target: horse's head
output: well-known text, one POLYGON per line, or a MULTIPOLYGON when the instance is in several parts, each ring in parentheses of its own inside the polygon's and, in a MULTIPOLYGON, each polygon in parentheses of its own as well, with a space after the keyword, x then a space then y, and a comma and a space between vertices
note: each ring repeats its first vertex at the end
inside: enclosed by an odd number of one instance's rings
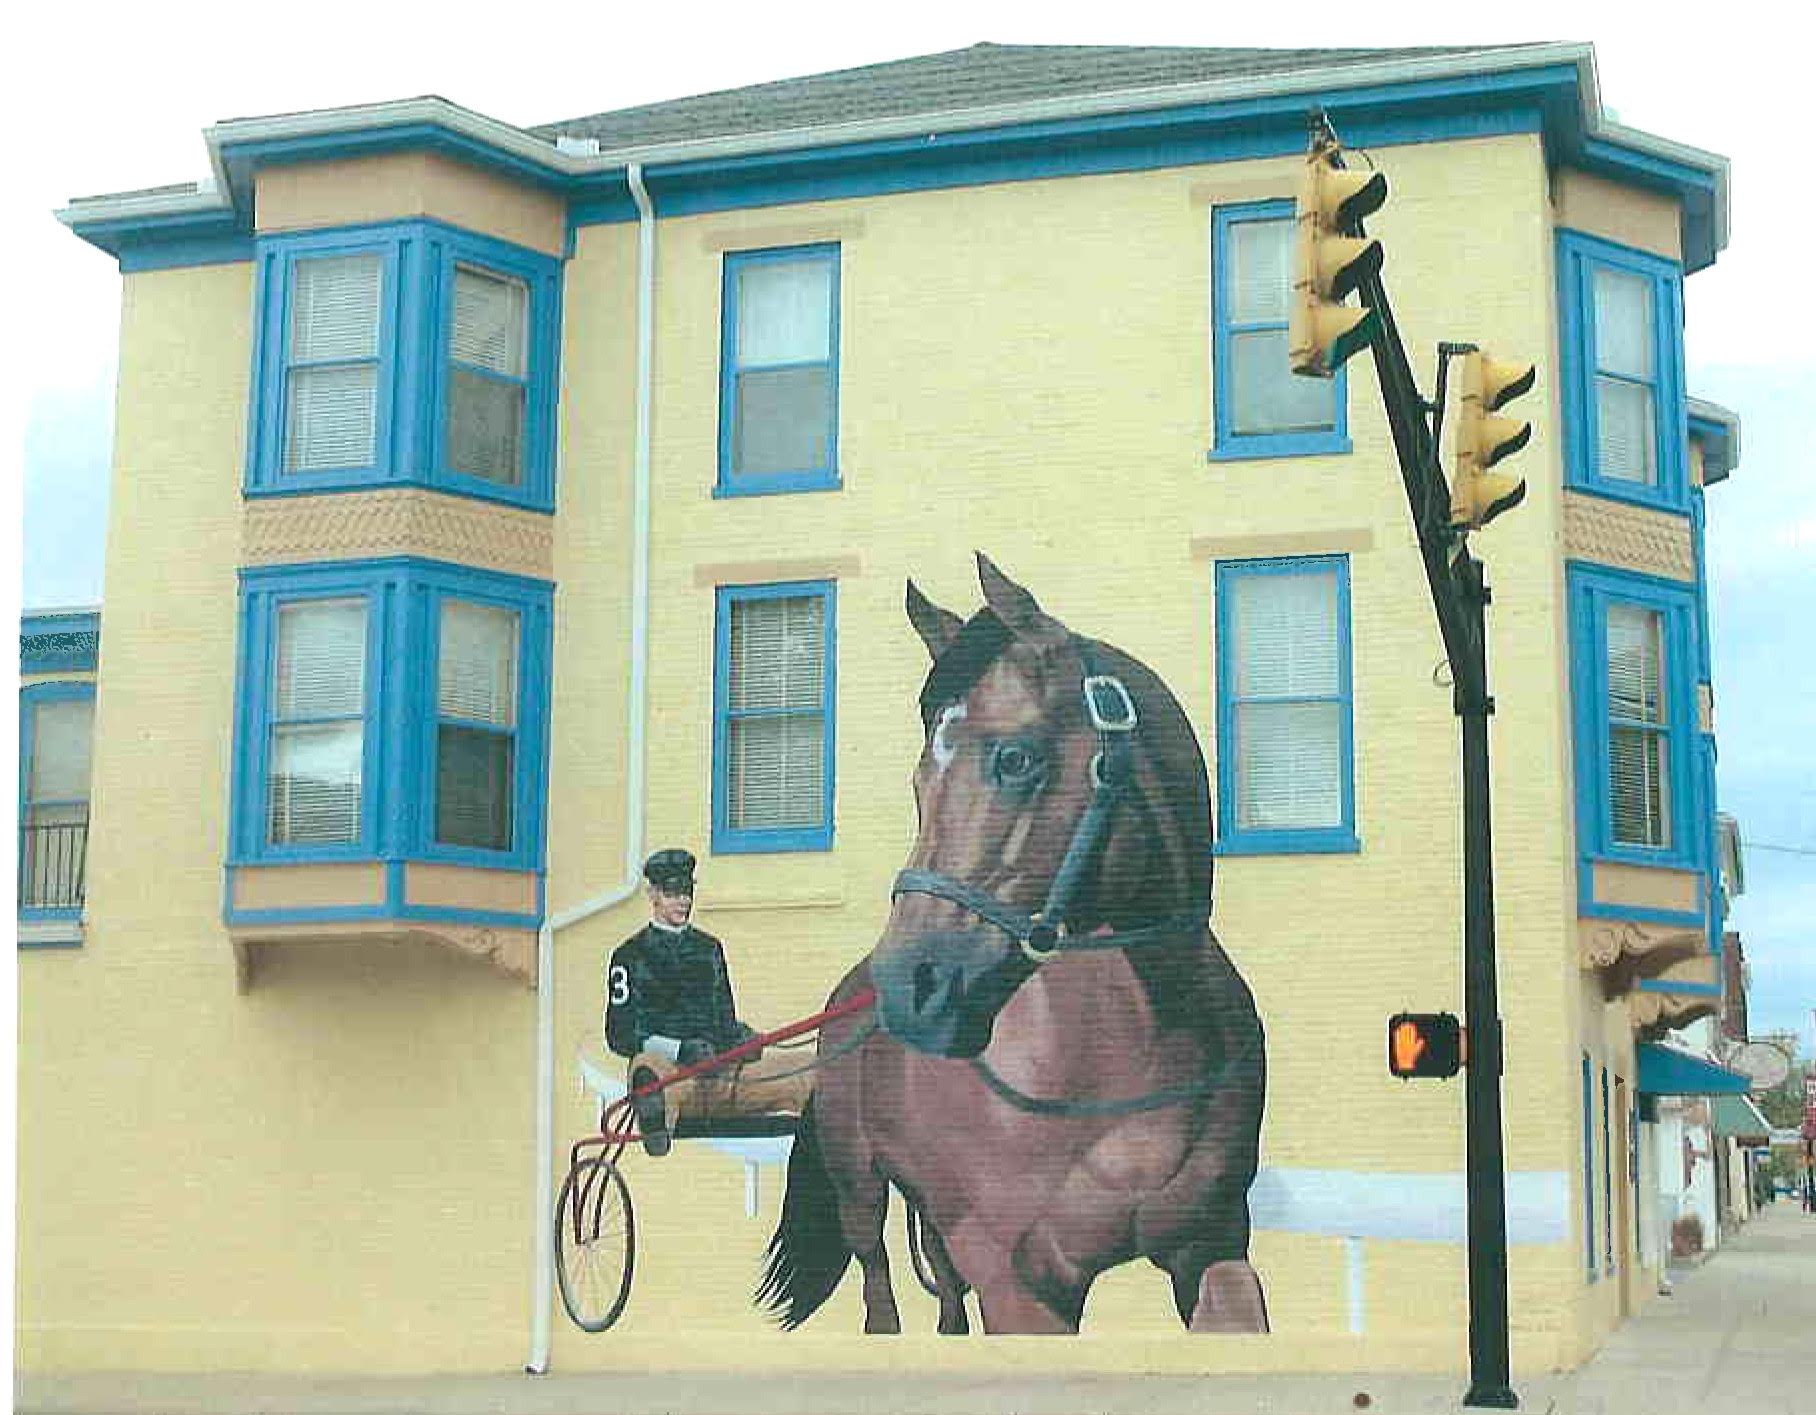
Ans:
POLYGON ((1210 906, 1210 806, 1204 763, 1189 720, 1152 671, 1114 648, 1073 634, 980 554, 978 575, 987 605, 968 621, 931 603, 909 582, 907 614, 934 659, 920 699, 924 744, 914 780, 920 831, 870 966, 884 1027, 908 1045, 942 1056, 974 1056, 988 1045, 995 1016, 1019 986, 1070 937, 1135 928, 1184 913, 1203 921, 1210 906))

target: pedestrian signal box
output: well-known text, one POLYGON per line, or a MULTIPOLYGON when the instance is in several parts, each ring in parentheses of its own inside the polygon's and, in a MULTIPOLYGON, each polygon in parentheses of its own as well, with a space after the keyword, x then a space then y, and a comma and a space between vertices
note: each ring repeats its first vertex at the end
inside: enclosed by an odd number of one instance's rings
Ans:
POLYGON ((1390 1074, 1402 1079, 1423 1078, 1449 1078, 1458 1074, 1465 1061, 1465 1034, 1459 1019, 1453 1014, 1400 1013, 1390 1018, 1388 1028, 1388 1058, 1390 1074))

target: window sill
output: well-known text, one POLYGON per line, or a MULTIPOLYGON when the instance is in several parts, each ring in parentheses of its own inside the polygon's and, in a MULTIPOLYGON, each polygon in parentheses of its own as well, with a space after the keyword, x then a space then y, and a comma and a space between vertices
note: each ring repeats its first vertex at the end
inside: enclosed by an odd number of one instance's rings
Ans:
POLYGON ((1326 432, 1264 435, 1232 438, 1213 447, 1206 454, 1207 463, 1348 454, 1352 452, 1352 443, 1346 435, 1326 432))
POLYGON ((786 473, 733 478, 721 477, 712 490, 713 499, 732 499, 744 497, 842 491, 842 479, 837 471, 786 473))
POLYGON ((18 919, 18 948, 25 949, 81 947, 84 941, 84 925, 80 911, 27 909, 20 912, 18 919))
POLYGON ((1357 854, 1362 850, 1359 838, 1350 830, 1254 832, 1218 839, 1212 851, 1215 857, 1232 856, 1316 854, 1357 854))
POLYGON ((808 830, 782 830, 737 832, 714 830, 711 847, 712 854, 719 855, 804 853, 808 852, 829 853, 833 847, 832 831, 824 828, 808 830))

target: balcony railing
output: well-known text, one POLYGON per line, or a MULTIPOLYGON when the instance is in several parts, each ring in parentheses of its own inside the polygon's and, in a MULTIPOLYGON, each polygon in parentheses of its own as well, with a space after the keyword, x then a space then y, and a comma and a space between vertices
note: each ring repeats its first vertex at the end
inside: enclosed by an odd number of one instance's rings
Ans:
POLYGON ((85 860, 88 826, 85 822, 26 825, 21 830, 18 888, 18 909, 80 909, 83 905, 85 860))

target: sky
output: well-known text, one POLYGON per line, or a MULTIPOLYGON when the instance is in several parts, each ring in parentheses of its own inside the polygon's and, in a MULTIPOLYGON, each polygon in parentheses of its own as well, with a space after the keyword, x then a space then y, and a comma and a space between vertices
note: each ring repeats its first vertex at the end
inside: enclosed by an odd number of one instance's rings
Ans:
POLYGON ((12 258, 9 337, 0 340, 0 436, 20 452, 0 465, 24 499, 23 542, 0 543, 0 554, 21 555, 21 576, 0 576, 32 608, 99 602, 119 290, 112 260, 69 235, 50 215, 70 198, 195 179, 209 172, 201 131, 215 121, 434 93, 509 123, 528 125, 694 93, 990 42, 1288 47, 1391 46, 1588 40, 1595 44, 1603 100, 1622 123, 1732 159, 1731 245, 1686 285, 1688 389, 1737 411, 1743 423, 1741 466, 1708 496, 1720 806, 1741 821, 1747 885, 1731 914, 1751 960, 1753 1030, 1794 1029, 1816 1050, 1816 731, 1816 480, 1800 464, 1809 439, 1801 421, 1816 396, 1816 343, 1803 326, 1809 280, 1790 260, 1810 248, 1808 175, 1791 156, 1805 128, 1806 51, 1777 37, 1784 8, 1744 0, 1673 16, 1665 6, 1541 0, 1511 8, 1419 5, 1257 7, 934 0, 890 7, 814 4, 542 7, 520 12, 465 5, 322 0, 306 7, 170 3, 43 5, 8 24, 6 218, 0 227, 12 258))

